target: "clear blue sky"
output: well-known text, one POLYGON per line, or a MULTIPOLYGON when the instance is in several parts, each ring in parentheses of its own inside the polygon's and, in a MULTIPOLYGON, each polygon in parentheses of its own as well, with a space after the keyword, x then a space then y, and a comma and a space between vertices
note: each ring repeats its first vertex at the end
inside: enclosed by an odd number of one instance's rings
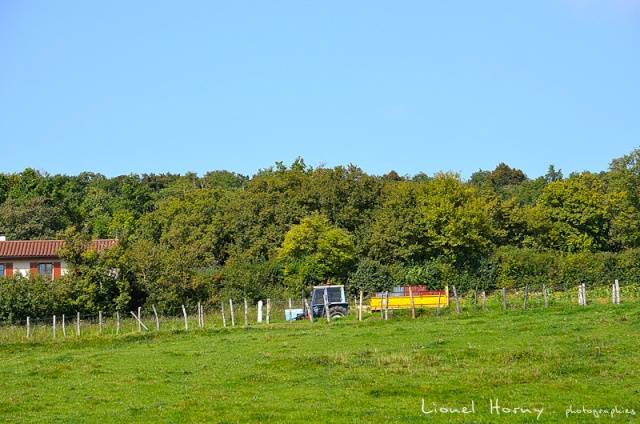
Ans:
POLYGON ((83 171, 99 172, 110 177, 128 173, 204 172, 223 169, 249 175, 280 161, 290 165, 299 155, 311 166, 359 165, 366 173, 381 175, 395 169, 400 175, 453 170, 467 178, 478 169, 491 170, 502 161, 534 178, 545 174, 550 163, 565 172, 606 170, 610 161, 640 147, 640 0, 564 0, 480 1, 400 0, 386 1, 326 0, 124 1, 0 0, 0 173, 20 172, 29 166, 53 174, 75 175, 83 171))

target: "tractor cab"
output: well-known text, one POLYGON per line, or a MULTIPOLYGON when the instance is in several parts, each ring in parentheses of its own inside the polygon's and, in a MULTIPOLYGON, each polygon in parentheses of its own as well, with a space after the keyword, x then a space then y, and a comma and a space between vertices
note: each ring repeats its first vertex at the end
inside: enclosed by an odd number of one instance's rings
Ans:
POLYGON ((330 318, 337 318, 346 316, 349 312, 349 307, 346 298, 343 285, 327 285, 323 286, 313 286, 311 303, 310 307, 314 317, 326 317, 324 297, 326 294, 330 318))

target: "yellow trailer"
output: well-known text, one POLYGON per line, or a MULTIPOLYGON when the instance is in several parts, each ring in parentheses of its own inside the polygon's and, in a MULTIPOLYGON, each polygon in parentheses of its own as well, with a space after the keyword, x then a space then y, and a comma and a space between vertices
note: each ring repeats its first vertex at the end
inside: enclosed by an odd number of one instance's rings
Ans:
MULTIPOLYGON (((449 306, 449 292, 447 286, 444 291, 419 291, 414 295, 404 295, 404 292, 390 292, 388 298, 388 309, 409 309, 412 307, 411 298, 413 297, 413 303, 415 308, 421 308, 444 307, 449 306)), ((370 299, 370 305, 371 311, 379 311, 386 308, 387 297, 383 293, 378 293, 370 299)))

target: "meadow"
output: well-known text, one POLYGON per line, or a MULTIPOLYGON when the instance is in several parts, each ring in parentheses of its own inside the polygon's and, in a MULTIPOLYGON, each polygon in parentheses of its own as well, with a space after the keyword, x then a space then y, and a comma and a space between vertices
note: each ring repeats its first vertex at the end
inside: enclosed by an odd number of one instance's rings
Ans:
POLYGON ((640 415, 640 303, 632 301, 617 305, 595 303, 582 308, 570 303, 557 303, 546 309, 537 304, 526 310, 515 306, 505 311, 497 307, 474 311, 470 304, 463 304, 462 314, 456 314, 453 306, 437 315, 435 310, 418 311, 418 319, 412 320, 408 311, 395 311, 386 322, 378 314, 365 316, 361 323, 352 316, 329 324, 324 321, 241 325, 231 328, 211 325, 186 331, 177 324, 162 331, 131 331, 118 335, 87 331, 80 337, 37 338, 30 340, 22 335, 5 336, 0 347, 0 421, 46 423, 205 423, 283 422, 334 423, 558 423, 637 422, 640 415))

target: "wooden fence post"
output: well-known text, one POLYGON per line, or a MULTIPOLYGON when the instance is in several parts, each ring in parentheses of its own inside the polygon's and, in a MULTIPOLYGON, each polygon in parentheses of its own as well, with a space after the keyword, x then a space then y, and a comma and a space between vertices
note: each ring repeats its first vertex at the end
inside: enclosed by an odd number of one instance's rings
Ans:
POLYGON ((482 292, 482 309, 483 311, 486 310, 486 292, 484 289, 482 292))
POLYGON ((248 303, 246 297, 244 300, 244 305, 245 309, 244 313, 245 321, 245 326, 247 326, 249 325, 248 312, 248 303))
POLYGON ((188 330, 188 318, 185 306, 183 304, 182 307, 184 317, 185 325, 185 330, 188 330))
POLYGON ((306 308, 311 324, 312 323, 314 322, 313 311, 314 310, 310 309, 307 299, 304 299, 305 308, 306 308))
POLYGON ((230 310, 232 326, 235 326, 235 321, 233 305, 232 299, 229 299, 230 310))
POLYGON ((120 318, 119 311, 116 311, 116 335, 119 335, 120 329, 120 318))
POLYGON ((543 284, 543 295, 545 304, 545 308, 548 308, 548 295, 547 291, 546 284, 543 284))
POLYGON ((524 295, 523 308, 524 309, 526 310, 527 309, 528 291, 529 287, 528 282, 525 287, 524 295))
POLYGON ((225 327, 226 329, 227 323, 226 325, 226 320, 224 308, 224 302, 221 302, 221 311, 223 323, 223 327, 225 327))
POLYGON ((270 324, 270 319, 271 303, 269 298, 267 299, 266 314, 266 323, 267 325, 270 324))
MULTIPOLYGON (((139 324, 139 329, 141 325, 144 329, 148 331, 148 329, 141 320, 140 317, 135 314, 135 312, 131 311, 130 311, 133 317, 137 320, 139 324)), ((142 329, 138 330, 141 331, 141 330, 142 329)))
POLYGON ((578 290, 578 302, 579 306, 582 306, 582 285, 579 285, 578 290))
POLYGON ((506 310, 507 308, 507 304, 506 289, 504 286, 502 290, 503 304, 503 309, 506 310))
POLYGON ((160 331, 160 326, 158 314, 156 309, 155 305, 152 305, 153 310, 155 318, 156 323, 156 327, 157 331, 160 331))
POLYGON ((290 298, 288 299, 289 303, 289 322, 292 323, 293 323, 292 308, 292 299, 290 298))
POLYGON ((103 326, 102 311, 99 311, 99 334, 102 335, 103 331, 103 326))
POLYGON ((141 307, 138 307, 137 322, 138 320, 138 331, 141 331, 141 307))
POLYGON ((53 337, 55 340, 56 336, 56 317, 57 316, 53 315, 53 337))
POLYGON ((578 305, 582 306, 583 301, 582 292, 582 285, 581 283, 578 287, 578 305))
POLYGON ((409 291, 411 306, 412 315, 412 319, 414 319, 416 318, 415 309, 414 297, 413 296, 412 287, 413 286, 409 285, 409 291))
POLYGON ((586 284, 580 284, 578 290, 578 295, 579 305, 582 306, 586 306, 587 304, 586 291, 586 284))
POLYGON ((30 324, 30 317, 27 317, 27 338, 30 338, 31 333, 30 324))
POLYGON ((257 321, 258 323, 262 323, 263 319, 263 301, 261 300, 259 300, 257 306, 257 321))
POLYGON ((65 316, 63 313, 62 318, 62 326, 63 336, 66 337, 66 326, 65 321, 66 323, 65 316))
POLYGON ((459 300, 457 295, 457 291, 455 285, 452 285, 453 291, 454 292, 454 296, 456 304, 456 308, 457 314, 459 314, 461 313, 460 309, 459 300))
POLYGON ((330 322, 330 315, 328 299, 327 291, 325 288, 323 297, 324 305, 324 313, 328 322, 330 322))
POLYGON ((363 296, 363 292, 361 289, 360 294, 359 311, 359 321, 362 321, 362 312, 363 296))
POLYGON ((389 293, 387 290, 385 293, 385 321, 388 321, 389 303, 389 293))
POLYGON ((81 335, 80 318, 80 314, 81 313, 77 312, 77 336, 79 337, 81 335))

